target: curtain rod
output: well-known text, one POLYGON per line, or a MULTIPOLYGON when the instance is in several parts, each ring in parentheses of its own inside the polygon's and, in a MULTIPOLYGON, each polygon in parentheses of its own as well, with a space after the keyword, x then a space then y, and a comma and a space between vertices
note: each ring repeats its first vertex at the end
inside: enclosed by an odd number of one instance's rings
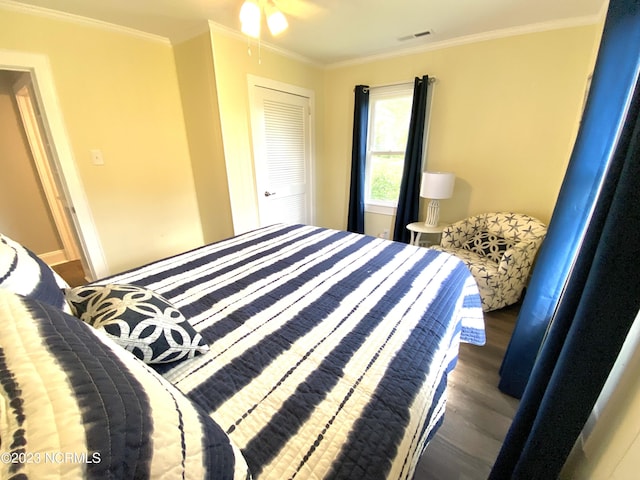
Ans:
MULTIPOLYGON (((368 87, 371 89, 375 88, 390 87, 400 86, 409 84, 413 84, 414 82, 413 80, 409 80, 411 81, 400 82, 392 84, 376 85, 368 87)), ((432 77, 430 76, 428 82, 429 80, 429 84, 433 84, 437 81, 437 77, 432 77)))

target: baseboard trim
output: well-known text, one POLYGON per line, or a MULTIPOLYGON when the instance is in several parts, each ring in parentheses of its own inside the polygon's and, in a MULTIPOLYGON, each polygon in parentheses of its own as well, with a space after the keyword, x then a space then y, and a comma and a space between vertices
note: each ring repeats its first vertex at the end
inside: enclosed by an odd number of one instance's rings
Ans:
POLYGON ((48 252, 38 255, 39 258, 44 261, 47 265, 52 266, 64 263, 70 261, 67 257, 64 250, 58 250, 56 251, 48 252))

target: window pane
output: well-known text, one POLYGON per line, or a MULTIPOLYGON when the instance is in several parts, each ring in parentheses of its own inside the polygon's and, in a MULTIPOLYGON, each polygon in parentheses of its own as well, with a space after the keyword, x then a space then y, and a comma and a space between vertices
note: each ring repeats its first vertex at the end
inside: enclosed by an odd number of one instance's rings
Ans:
POLYGON ((410 117, 412 102, 412 98, 408 96, 376 100, 374 107, 373 144, 372 149, 378 151, 404 151, 406 147, 410 117))
POLYGON ((370 191, 369 199, 373 201, 388 202, 396 203, 398 198, 403 169, 404 155, 372 155, 370 159, 370 176, 369 183, 370 191))

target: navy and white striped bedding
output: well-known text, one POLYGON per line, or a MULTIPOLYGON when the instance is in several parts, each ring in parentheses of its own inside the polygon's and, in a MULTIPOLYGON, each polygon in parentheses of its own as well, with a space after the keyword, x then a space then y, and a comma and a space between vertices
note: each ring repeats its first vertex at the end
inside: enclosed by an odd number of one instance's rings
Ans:
POLYGON ((173 302, 211 347, 208 353, 183 362, 156 366, 159 372, 218 422, 241 450, 254 478, 410 478, 421 453, 441 422, 445 407, 447 374, 456 363, 459 341, 484 344, 484 327, 478 288, 464 264, 449 254, 350 233, 302 225, 276 225, 245 234, 105 279, 103 283, 129 283, 148 287, 173 302))
POLYGON ((0 478, 7 479, 168 479, 246 479, 250 477, 242 455, 219 426, 166 380, 96 329, 50 305, 0 289, 0 478))
POLYGON ((21 244, 0 233, 0 288, 49 304, 62 309, 69 314, 71 311, 65 300, 61 289, 68 288, 68 284, 51 268, 33 252, 21 244))

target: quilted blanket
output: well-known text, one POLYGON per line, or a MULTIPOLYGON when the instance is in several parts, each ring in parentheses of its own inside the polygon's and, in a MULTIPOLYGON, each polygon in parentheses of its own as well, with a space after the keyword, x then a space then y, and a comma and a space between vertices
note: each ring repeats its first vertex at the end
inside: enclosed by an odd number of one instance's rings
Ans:
POLYGON ((95 329, 50 304, 18 295, 0 286, 0 478, 9 480, 108 479, 214 479, 242 480, 250 478, 244 459, 220 426, 154 371, 95 329))
POLYGON ((216 421, 242 451, 253 477, 274 479, 295 478, 410 478, 423 450, 441 422, 445 407, 447 374, 456 363, 459 341, 484 344, 483 318, 477 286, 464 264, 449 254, 345 232, 302 225, 276 225, 247 233, 106 279, 102 283, 133 284, 150 288, 172 302, 210 346, 208 353, 183 361, 153 367, 216 421))

